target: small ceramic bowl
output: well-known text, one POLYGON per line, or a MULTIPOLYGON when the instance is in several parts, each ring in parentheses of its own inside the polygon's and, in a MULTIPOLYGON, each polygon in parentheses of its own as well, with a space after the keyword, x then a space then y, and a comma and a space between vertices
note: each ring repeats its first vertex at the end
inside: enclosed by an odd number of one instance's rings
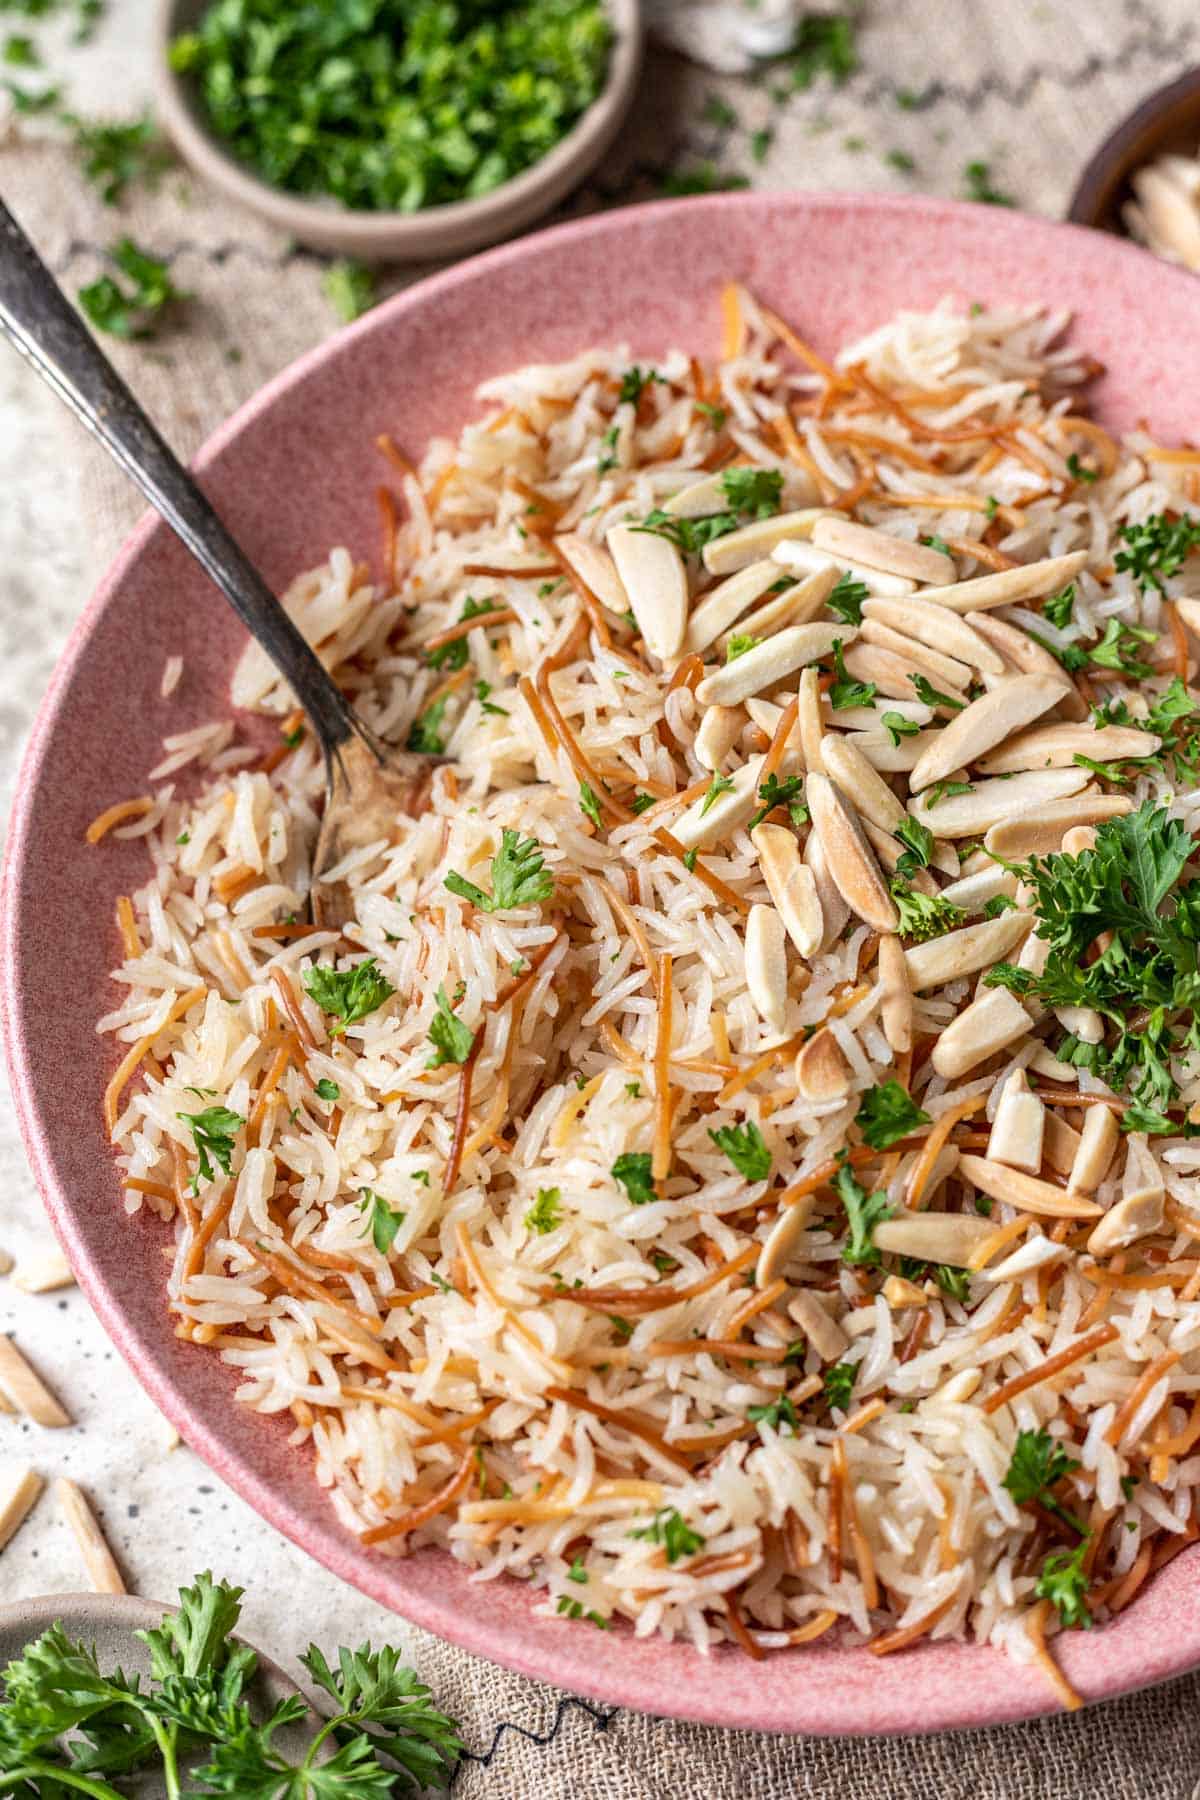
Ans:
POLYGON ((154 19, 157 109, 162 125, 189 166, 214 189, 311 248, 365 262, 416 261, 460 255, 511 236, 545 214, 590 172, 616 137, 631 103, 642 59, 641 0, 605 0, 615 33, 606 86, 564 139, 532 167, 480 198, 434 206, 415 212, 350 210, 334 202, 294 195, 268 184, 235 158, 208 129, 192 83, 172 71, 168 51, 174 37, 195 27, 211 0, 156 0, 154 19))
MULTIPOLYGON (((158 1626, 170 1607, 129 1595, 98 1594, 88 1592, 41 1596, 0 1606, 0 1669, 19 1656, 30 1643, 58 1622, 69 1638, 95 1648, 102 1672, 120 1665, 126 1674, 149 1678, 151 1668, 149 1649, 133 1633, 158 1626)), ((257 1717, 264 1717, 281 1701, 302 1692, 311 1702, 311 1697, 266 1656, 258 1652, 258 1665, 246 1694, 257 1717)), ((166 1789, 161 1776, 149 1767, 135 1776, 128 1790, 132 1800, 164 1800, 166 1789)), ((292 1756, 302 1755, 313 1732, 303 1725, 286 1727, 278 1735, 279 1747, 292 1756)))
POLYGON ((1195 156, 1200 148, 1200 68, 1193 68, 1170 84, 1152 93, 1107 137, 1086 166, 1073 195, 1067 215, 1070 221, 1128 237, 1122 216, 1123 205, 1133 197, 1129 180, 1138 168, 1167 152, 1195 156))

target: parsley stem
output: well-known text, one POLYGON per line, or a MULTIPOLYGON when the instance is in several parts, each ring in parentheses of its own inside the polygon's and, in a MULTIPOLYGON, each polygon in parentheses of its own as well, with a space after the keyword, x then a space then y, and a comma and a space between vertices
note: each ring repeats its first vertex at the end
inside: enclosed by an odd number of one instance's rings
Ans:
MULTIPOLYGON (((96 1800, 124 1800, 118 1790, 104 1782, 91 1779, 56 1762, 49 1762, 35 1757, 29 1759, 22 1767, 0 1772, 0 1791, 12 1791, 24 1783, 45 1780, 55 1783, 58 1787, 91 1796, 96 1800)), ((176 1783, 173 1799, 181 1792, 176 1783)))
POLYGON ((168 1800, 181 1800, 182 1791, 177 1764, 177 1746, 178 1728, 174 1724, 169 1725, 150 1714, 145 1714, 146 1720, 152 1730, 163 1764, 162 1772, 168 1800))

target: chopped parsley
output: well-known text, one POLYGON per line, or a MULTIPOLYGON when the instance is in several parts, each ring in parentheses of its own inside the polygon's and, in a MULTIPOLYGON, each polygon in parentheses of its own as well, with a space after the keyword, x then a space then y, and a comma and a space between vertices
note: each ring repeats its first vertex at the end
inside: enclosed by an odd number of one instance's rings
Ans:
POLYGON ((929 867, 934 847, 934 834, 909 814, 897 827, 894 836, 907 847, 897 861, 896 872, 903 878, 910 878, 917 870, 929 867))
POLYGON ((1057 629, 1064 629, 1072 620, 1076 589, 1075 584, 1071 583, 1057 593, 1046 598, 1042 608, 1043 616, 1057 629))
POLYGON ((731 791, 734 786, 733 778, 716 774, 703 798, 700 810, 700 817, 704 817, 722 794, 731 791))
POLYGON ((1001 1482, 1018 1505, 1038 1504, 1062 1517, 1069 1523, 1076 1523, 1063 1510, 1052 1491, 1061 1480, 1081 1466, 1043 1427, 1036 1430, 1020 1430, 1017 1435, 1007 1471, 1001 1482))
POLYGON ((336 1021, 330 1028, 330 1036, 336 1036, 380 1007, 396 990, 378 969, 373 955, 347 970, 339 971, 328 965, 318 964, 303 973, 302 981, 306 992, 326 1016, 336 1021))
POLYGON ((708 420, 714 431, 720 432, 724 427, 727 421, 727 409, 713 403, 697 400, 694 404, 697 411, 708 420))
POLYGON ((873 1266, 880 1262, 880 1253, 873 1244, 874 1226, 892 1217, 895 1210, 882 1190, 868 1194, 856 1178, 848 1163, 843 1163, 831 1184, 842 1202, 846 1212, 850 1234, 842 1250, 842 1260, 850 1265, 873 1266))
POLYGON ((586 818, 593 824, 598 831, 603 829, 603 823, 598 796, 587 781, 581 781, 579 789, 579 805, 586 818))
POLYGON ((786 807, 793 827, 798 830, 808 821, 809 814, 799 797, 803 791, 803 777, 797 776, 781 780, 772 772, 759 787, 758 794, 761 805, 748 822, 747 830, 751 832, 777 807, 786 807))
POLYGON ((614 1178, 625 1190, 628 1199, 632 1205, 646 1204, 657 1199, 652 1175, 652 1155, 647 1152, 625 1152, 618 1157, 612 1166, 611 1172, 614 1178))
POLYGON ((340 1097, 340 1086, 328 1078, 322 1078, 316 1082, 314 1090, 318 1097, 327 1102, 336 1102, 340 1097))
POLYGON ((943 538, 935 534, 921 536, 920 542, 946 557, 951 557, 950 548, 943 538))
POLYGON ((617 402, 637 405, 646 387, 652 383, 665 383, 665 378, 655 370, 649 369, 643 371, 641 367, 635 364, 625 371, 620 383, 617 402))
POLYGON ((770 1174, 772 1158, 758 1127, 752 1120, 740 1126, 731 1126, 709 1131, 709 1137, 716 1147, 724 1153, 733 1166, 748 1182, 764 1181, 770 1174))
POLYGON ((916 736, 921 728, 917 722, 893 710, 889 710, 882 713, 881 724, 893 747, 897 747, 902 737, 916 736))
POLYGON ((409 751, 420 754, 441 755, 445 748, 445 741, 441 733, 441 728, 450 695, 444 694, 415 719, 409 730, 406 746, 409 751))
POLYGON ((825 602, 827 608, 837 617, 847 623, 855 625, 861 624, 863 603, 869 596, 869 590, 866 584, 845 570, 825 602))
POLYGON ((536 1201, 524 1214, 524 1223, 527 1229, 536 1234, 543 1235, 555 1229, 561 1223, 561 1190, 557 1187, 538 1189, 536 1201))
POLYGON ((112 206, 121 202, 129 185, 140 180, 151 188, 171 162, 170 152, 148 116, 128 123, 90 121, 67 115, 63 121, 71 129, 75 153, 82 161, 85 178, 97 188, 103 203, 112 206))
POLYGON ((179 1112, 175 1115, 187 1124, 191 1132, 198 1157, 197 1169, 190 1184, 191 1194, 196 1195, 201 1180, 211 1181, 215 1174, 214 1162, 226 1176, 231 1172, 231 1162, 237 1133, 246 1122, 245 1118, 222 1105, 216 1105, 194 1114, 179 1112))
POLYGON ((364 1236, 369 1232, 376 1251, 385 1258, 391 1252, 397 1233, 405 1221, 407 1213, 391 1209, 384 1198, 371 1189, 365 1187, 360 1190, 359 1209, 365 1216, 364 1236))
POLYGON ((731 663, 758 645, 761 640, 751 634, 733 632, 729 638, 726 653, 726 664, 731 663))
MULTIPOLYGON (((451 640, 423 654, 427 667, 457 671, 465 667, 469 656, 469 639, 465 635, 451 640)), ((478 601, 469 595, 465 600, 459 616, 459 623, 488 615, 500 609, 501 603, 495 596, 478 601)))
POLYGON ((1073 452, 1068 455, 1066 462, 1068 472, 1072 479, 1079 482, 1094 483, 1098 478, 1098 471, 1082 464, 1077 454, 1073 452))
POLYGON ((112 276, 104 275, 79 290, 78 300, 89 320, 97 329, 130 341, 142 341, 153 336, 162 315, 171 306, 187 297, 173 286, 166 263, 153 257, 126 236, 111 250, 112 260, 131 285, 125 288, 112 276))
POLYGON ((486 195, 546 156, 596 99, 605 82, 614 35, 600 0, 512 0, 501 8, 474 0, 450 7, 433 0, 378 0, 298 8, 289 0, 237 0, 206 6, 193 28, 171 44, 171 67, 191 82, 205 124, 239 161, 272 186, 294 194, 326 197, 349 209, 406 212, 486 195))
POLYGON ((1103 639, 1088 652, 1091 664, 1117 671, 1135 679, 1144 679, 1153 675, 1154 667, 1138 655, 1137 645, 1144 643, 1155 643, 1158 635, 1155 631, 1128 625, 1111 617, 1107 622, 1103 639))
POLYGON ((868 1090, 862 1098, 856 1117, 864 1142, 875 1149, 886 1150, 922 1125, 931 1123, 930 1116, 919 1108, 899 1081, 892 1079, 868 1090))
POLYGON ((1094 1621, 1085 1601, 1090 1581, 1083 1564, 1090 1537, 1090 1533, 1083 1537, 1073 1551, 1061 1550, 1052 1552, 1046 1557, 1034 1591, 1037 1597, 1049 1600, 1055 1608, 1062 1627, 1090 1629, 1094 1621))
POLYGON ((758 1424, 766 1424, 779 1433, 785 1424, 793 1435, 798 1428, 799 1422, 794 1403, 790 1396, 785 1394, 769 1403, 748 1406, 746 1414, 748 1421, 758 1424))
POLYGON ((683 553, 697 555, 714 540, 739 528, 743 523, 772 516, 779 511, 783 476, 776 470, 735 466, 723 470, 720 480, 727 503, 726 509, 691 519, 678 517, 659 508, 653 509, 635 529, 668 537, 683 553))
POLYGON ((835 679, 828 692, 831 707, 835 710, 842 710, 869 705, 874 699, 877 691, 876 684, 869 682, 860 682, 847 675, 843 658, 842 643, 840 639, 833 642, 832 652, 835 668, 835 679))
POLYGON ((935 808, 944 798, 964 795, 974 791, 972 783, 946 780, 933 783, 924 793, 925 802, 930 809, 935 808))
POLYGON ((933 687, 926 677, 913 671, 909 676, 918 698, 922 703, 931 707, 946 706, 955 711, 963 710, 964 702, 947 695, 933 687))
POLYGON ((428 1040, 436 1053, 427 1061, 426 1068, 434 1069, 449 1063, 464 1064, 471 1053, 476 1035, 453 1011, 443 986, 438 986, 435 997, 435 1012, 428 1031, 428 1040))
POLYGON ((541 849, 536 839, 520 837, 517 831, 506 828, 502 832, 501 845, 491 863, 492 893, 488 894, 453 870, 444 877, 444 885, 457 896, 467 900, 483 911, 493 913, 541 903, 549 899, 555 890, 553 873, 545 867, 541 849))
POLYGON ((982 160, 972 160, 965 165, 963 172, 965 197, 978 203, 1007 207, 1013 207, 1016 203, 1012 196, 997 188, 992 181, 989 164, 982 160))
POLYGON ((665 1550, 668 1563, 693 1555, 702 1549, 705 1542, 704 1537, 687 1523, 676 1508, 658 1509, 649 1525, 631 1530, 628 1535, 633 1538, 661 1545, 665 1550))
POLYGON ((857 1365, 846 1362, 842 1362, 825 1369, 822 1380, 825 1399, 830 1408, 847 1413, 857 1373, 857 1365))

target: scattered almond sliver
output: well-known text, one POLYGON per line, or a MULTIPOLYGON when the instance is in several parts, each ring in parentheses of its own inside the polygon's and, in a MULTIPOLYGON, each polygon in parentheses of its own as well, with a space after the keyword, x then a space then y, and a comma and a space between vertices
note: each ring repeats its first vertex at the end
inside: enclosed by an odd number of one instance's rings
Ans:
POLYGON ((44 1484, 40 1475, 31 1468, 26 1467, 0 1475, 0 1551, 4 1548, 23 1522, 39 1497, 44 1484))
POLYGON ((17 1264, 12 1275, 14 1285, 31 1294, 39 1294, 53 1291, 75 1284, 75 1276, 63 1253, 55 1246, 17 1264))
POLYGON ((55 1483, 55 1492, 60 1509, 78 1544, 93 1590, 99 1593, 123 1594, 127 1591, 124 1581, 88 1502, 78 1484, 61 1476, 55 1483))
POLYGON ((50 1429, 65 1428, 73 1423, 72 1419, 41 1379, 10 1337, 0 1334, 0 1385, 11 1403, 37 1424, 50 1429))

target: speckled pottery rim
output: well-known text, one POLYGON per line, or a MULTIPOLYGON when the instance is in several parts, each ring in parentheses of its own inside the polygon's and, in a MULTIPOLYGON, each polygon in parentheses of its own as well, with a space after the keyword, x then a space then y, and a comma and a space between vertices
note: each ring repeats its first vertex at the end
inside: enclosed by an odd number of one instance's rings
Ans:
POLYGON ((187 163, 216 190, 298 241, 316 249, 369 262, 414 261, 461 255, 507 238, 546 214, 590 173, 614 141, 629 112, 641 67, 643 44, 641 0, 605 0, 612 21, 614 40, 604 88, 564 138, 534 164, 487 195, 412 212, 354 210, 273 187, 236 159, 204 123, 187 80, 175 74, 169 60, 170 44, 179 33, 193 27, 209 0, 157 0, 154 16, 155 102, 162 125, 187 163))
MULTIPOLYGON (((94 1037, 93 1019, 109 1005, 114 896, 146 878, 137 843, 84 849, 85 823, 113 799, 141 791, 164 731, 185 729, 217 713, 241 635, 163 526, 143 522, 89 601, 54 675, 22 766, 1 895, 5 1042, 25 1145, 57 1229, 92 1305, 156 1402, 213 1468, 280 1530, 361 1591, 465 1649, 605 1702, 726 1726, 823 1733, 903 1732, 999 1724, 1053 1708, 1041 1675, 985 1647, 936 1642, 884 1660, 825 1640, 754 1663, 725 1646, 703 1662, 690 1647, 535 1615, 538 1594, 515 1579, 476 1584, 446 1553, 428 1549, 403 1560, 368 1551, 338 1523, 305 1455, 288 1448, 286 1421, 264 1419, 232 1403, 235 1378, 215 1358, 175 1338, 162 1300, 164 1227, 145 1217, 126 1222, 100 1118, 100 1095, 116 1057, 94 1037), (186 676, 169 709, 157 696, 163 659, 183 652, 186 676)), ((499 249, 400 294, 277 377, 214 436, 197 461, 207 488, 271 581, 279 585, 340 541, 359 557, 377 552, 375 433, 390 429, 410 455, 472 413, 478 380, 525 361, 561 358, 591 343, 626 341, 644 359, 674 344, 703 355, 717 349, 717 288, 731 275, 742 277, 827 352, 900 308, 932 305, 944 294, 1077 308, 1079 341, 1109 366, 1094 395, 1100 417, 1120 430, 1146 415, 1164 440, 1187 437, 1200 413, 1200 316, 1193 279, 1110 237, 991 208, 881 196, 736 194, 669 202, 602 215, 499 249)), ((1092 1700, 1181 1674, 1200 1662, 1199 1550, 1178 1556, 1111 1626, 1057 1640, 1067 1676, 1092 1700)))

